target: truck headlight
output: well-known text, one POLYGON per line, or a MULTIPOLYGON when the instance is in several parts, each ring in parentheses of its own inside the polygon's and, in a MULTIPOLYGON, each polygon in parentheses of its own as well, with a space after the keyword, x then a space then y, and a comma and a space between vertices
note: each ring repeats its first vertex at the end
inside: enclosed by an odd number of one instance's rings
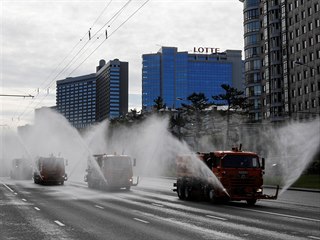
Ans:
POLYGON ((262 189, 260 188, 259 188, 255 191, 258 193, 262 193, 262 189))

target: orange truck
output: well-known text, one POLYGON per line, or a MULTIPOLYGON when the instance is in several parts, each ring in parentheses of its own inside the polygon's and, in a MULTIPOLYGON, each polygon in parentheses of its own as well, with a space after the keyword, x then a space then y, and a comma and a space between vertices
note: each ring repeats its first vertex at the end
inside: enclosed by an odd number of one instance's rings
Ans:
POLYGON ((260 159, 258 155, 253 152, 241 151, 241 144, 240 149, 234 148, 230 151, 217 151, 206 153, 197 153, 196 157, 185 155, 178 156, 176 161, 177 165, 177 181, 173 186, 177 188, 172 189, 177 192, 179 198, 188 200, 196 197, 209 200, 213 202, 234 201, 240 201, 244 200, 250 205, 254 205, 258 199, 277 199, 279 189, 279 185, 274 196, 263 194, 263 178, 265 162, 264 158, 260 159), (199 174, 199 169, 193 161, 202 161, 202 166, 211 174, 199 174))
POLYGON ((49 157, 40 157, 36 160, 35 165, 33 176, 34 180, 34 183, 39 184, 50 183, 55 184, 59 184, 63 185, 65 183, 63 182, 67 180, 67 175, 65 171, 65 168, 66 162, 64 158, 58 157, 52 155, 49 157))

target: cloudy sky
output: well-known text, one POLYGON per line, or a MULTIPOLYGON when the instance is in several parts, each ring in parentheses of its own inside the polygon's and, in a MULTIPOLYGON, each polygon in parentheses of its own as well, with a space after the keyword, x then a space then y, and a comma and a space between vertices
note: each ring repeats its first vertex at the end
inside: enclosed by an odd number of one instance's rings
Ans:
POLYGON ((12 128, 33 122, 34 109, 44 106, 54 106, 56 94, 56 80, 93 73, 100 59, 110 60, 115 58, 129 62, 129 108, 141 109, 141 83, 142 53, 156 53, 163 46, 177 46, 179 51, 187 51, 192 52, 194 47, 211 47, 218 48, 222 51, 229 49, 243 50, 243 4, 237 0, 103 0, 1 0, 1 79, 0 94, 34 95, 34 98, 0 97, 0 126, 8 125, 12 128), (105 32, 107 28, 109 38, 105 40, 105 32), (91 41, 87 33, 90 28, 91 41))

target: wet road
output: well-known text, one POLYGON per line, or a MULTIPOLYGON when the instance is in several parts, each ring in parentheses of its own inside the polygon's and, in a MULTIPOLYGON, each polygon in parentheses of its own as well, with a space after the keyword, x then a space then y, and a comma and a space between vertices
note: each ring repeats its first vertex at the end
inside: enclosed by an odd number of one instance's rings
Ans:
POLYGON ((6 178, 0 178, 0 239, 108 239, 233 239, 320 239, 320 193, 296 191, 286 191, 277 201, 259 201, 255 207, 248 207, 245 202, 236 202, 223 205, 215 205, 205 202, 193 202, 181 201, 171 190, 173 180, 165 179, 143 178, 138 187, 133 187, 131 191, 106 192, 88 189, 85 183, 67 181, 64 186, 47 186, 37 185, 31 181, 17 181, 6 178))

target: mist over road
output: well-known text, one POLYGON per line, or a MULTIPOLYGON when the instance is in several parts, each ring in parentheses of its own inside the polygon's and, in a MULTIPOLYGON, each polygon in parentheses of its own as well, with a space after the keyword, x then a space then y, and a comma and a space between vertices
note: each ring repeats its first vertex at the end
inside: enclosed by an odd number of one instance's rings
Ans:
POLYGON ((233 202, 228 204, 216 205, 207 202, 197 201, 192 202, 179 200, 175 193, 171 191, 173 179, 142 178, 140 184, 128 192, 124 191, 110 192, 89 189, 84 182, 66 182, 64 186, 53 186, 37 185, 31 181, 18 181, 7 178, 0 178, 0 239, 108 239, 250 239, 320 239, 320 192, 285 191, 276 201, 259 201, 256 206, 250 207, 244 202, 233 202))

